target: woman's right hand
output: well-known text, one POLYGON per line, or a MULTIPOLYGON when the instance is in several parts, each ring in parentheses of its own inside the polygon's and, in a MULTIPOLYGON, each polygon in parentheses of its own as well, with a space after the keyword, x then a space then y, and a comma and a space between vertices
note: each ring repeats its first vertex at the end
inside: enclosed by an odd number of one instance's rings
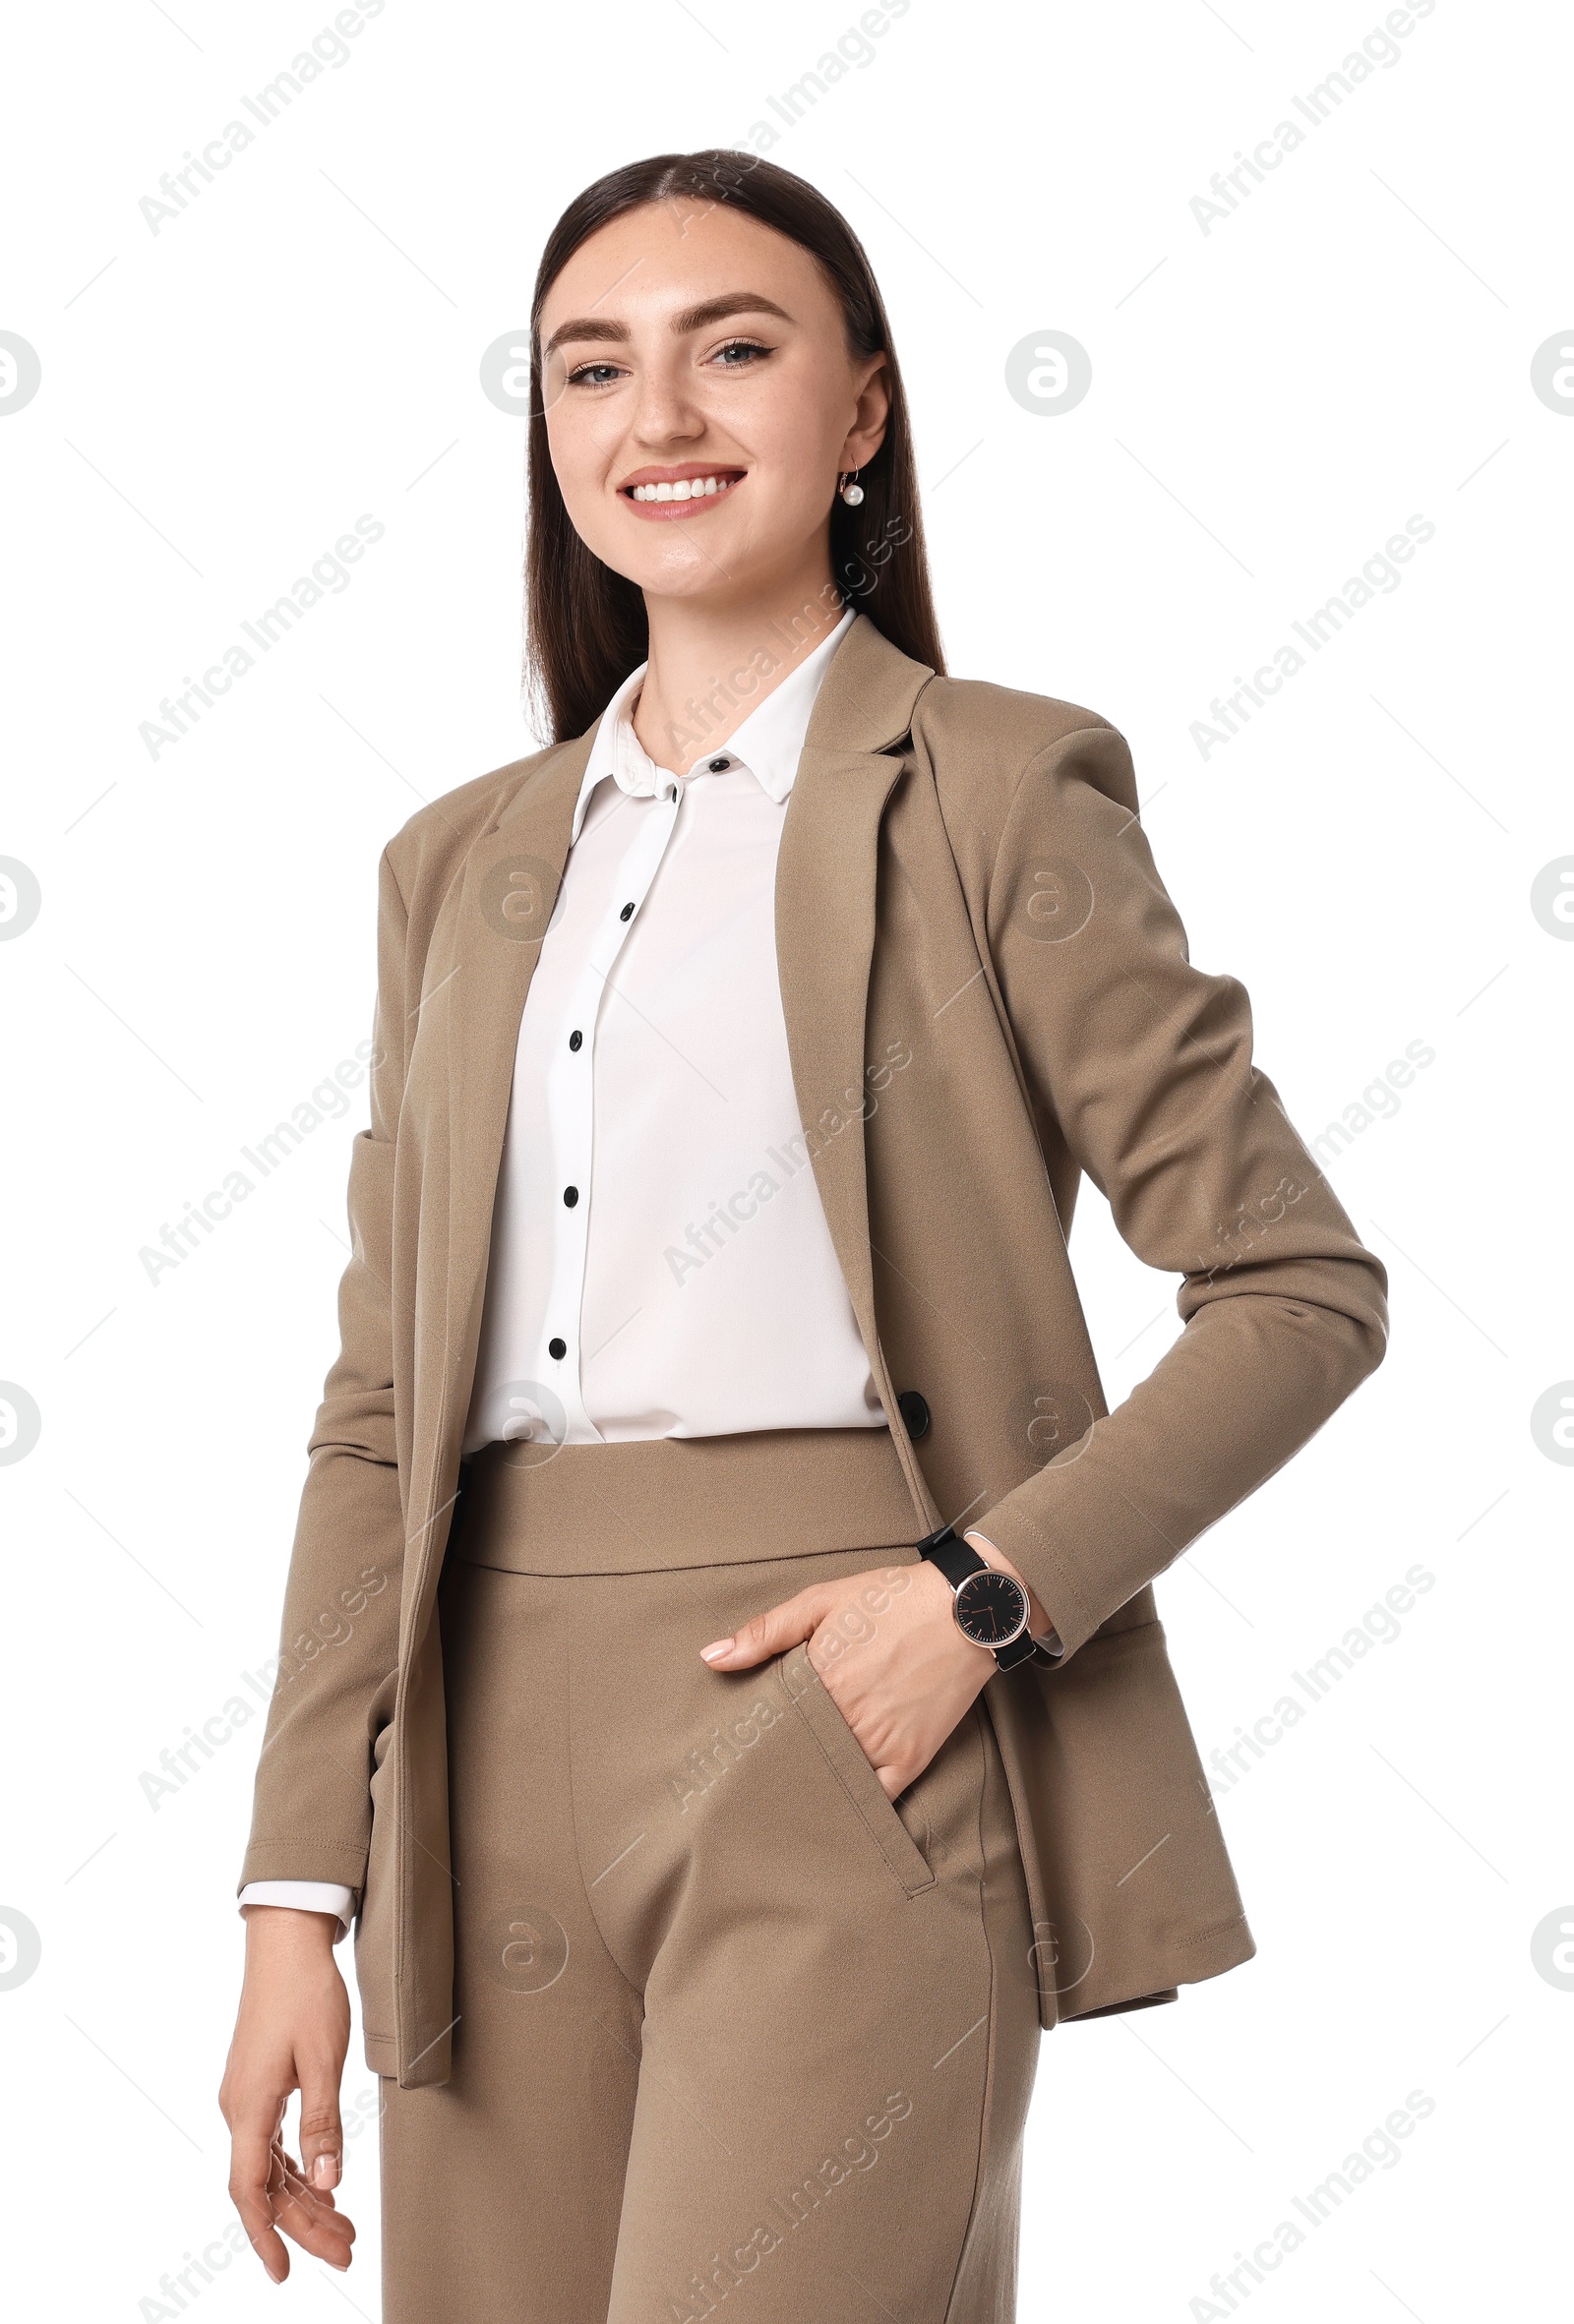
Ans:
POLYGON ((304 2250, 341 2271, 349 2266, 355 2230, 333 2205, 342 2150, 338 2092, 350 2032, 349 1998, 333 1958, 334 1916, 277 1906, 247 1906, 246 1967, 239 2012, 218 2099, 233 2143, 229 2189, 249 2238, 272 2282, 283 2282, 291 2264, 279 2231, 304 2250), (297 2088, 301 2096, 300 2160, 291 2157, 281 2144, 284 2105, 297 2088))

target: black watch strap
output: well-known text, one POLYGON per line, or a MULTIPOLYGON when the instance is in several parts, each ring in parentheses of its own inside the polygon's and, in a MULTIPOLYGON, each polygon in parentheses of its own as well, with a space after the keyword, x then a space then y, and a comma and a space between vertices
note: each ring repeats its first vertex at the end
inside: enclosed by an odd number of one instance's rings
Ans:
MULTIPOLYGON (((972 1574, 987 1570, 987 1563, 948 1523, 917 1543, 919 1554, 936 1564, 954 1590, 972 1574)), ((1025 1632, 1006 1646, 993 1649, 999 1668, 1006 1671, 1032 1658, 1051 1666, 1059 1661, 1063 1652, 1058 1634, 1051 1630, 1041 1641, 1025 1632)))
POLYGON ((970 1575, 985 1570, 986 1562, 948 1524, 919 1542, 917 1546, 920 1555, 935 1563, 954 1589, 970 1575))

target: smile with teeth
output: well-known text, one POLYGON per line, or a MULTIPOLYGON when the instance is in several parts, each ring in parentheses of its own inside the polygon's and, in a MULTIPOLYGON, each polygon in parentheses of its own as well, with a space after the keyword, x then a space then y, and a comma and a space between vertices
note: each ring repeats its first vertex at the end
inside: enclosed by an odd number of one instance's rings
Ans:
POLYGON ((630 487, 630 497, 637 502, 672 502, 714 497, 725 492, 742 479, 737 474, 713 475, 630 487))

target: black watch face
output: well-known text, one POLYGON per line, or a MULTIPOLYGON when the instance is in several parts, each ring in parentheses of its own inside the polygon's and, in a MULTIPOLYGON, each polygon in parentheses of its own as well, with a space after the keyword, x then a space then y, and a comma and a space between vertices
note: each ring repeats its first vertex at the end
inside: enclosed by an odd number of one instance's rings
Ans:
POLYGON ((1029 1620, 1029 1602, 1023 1585, 1010 1577, 990 1569, 968 1576, 956 1593, 956 1617, 963 1634, 974 1642, 992 1649, 1008 1644, 1022 1634, 1029 1620))

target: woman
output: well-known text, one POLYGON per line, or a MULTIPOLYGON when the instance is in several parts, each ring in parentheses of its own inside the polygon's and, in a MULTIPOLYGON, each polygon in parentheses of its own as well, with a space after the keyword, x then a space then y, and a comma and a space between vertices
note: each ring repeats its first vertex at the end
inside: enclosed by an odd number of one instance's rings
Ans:
POLYGON ((541 263, 533 313, 529 647, 555 743, 418 812, 384 855, 372 1126, 354 1145, 341 1345, 314 1430, 242 1894, 247 1975, 221 2101, 235 2140, 234 2197, 270 2276, 288 2273, 282 2235, 344 2267, 354 2232, 334 2207, 348 2009, 332 1947, 353 1914, 368 2063, 381 2075, 386 2315, 393 2320, 687 2317, 996 2319, 1013 2314, 1020 2140, 1043 2027, 1164 1999, 1253 1950, 1153 1609, 1151 1579, 1314 1432, 1384 1351, 1386 1282, 1250 1059, 1250 1008, 1235 980, 1196 971, 1143 837, 1122 738, 1077 706, 942 677, 902 387, 877 286, 846 222, 803 181, 734 153, 643 161, 599 181, 560 220, 541 263), (1107 1413, 1063 1241, 1083 1169, 1141 1257, 1180 1277, 1181 1336, 1126 1402, 1107 1413), (300 2089, 300 2163, 280 2143, 284 2102, 300 2089))

